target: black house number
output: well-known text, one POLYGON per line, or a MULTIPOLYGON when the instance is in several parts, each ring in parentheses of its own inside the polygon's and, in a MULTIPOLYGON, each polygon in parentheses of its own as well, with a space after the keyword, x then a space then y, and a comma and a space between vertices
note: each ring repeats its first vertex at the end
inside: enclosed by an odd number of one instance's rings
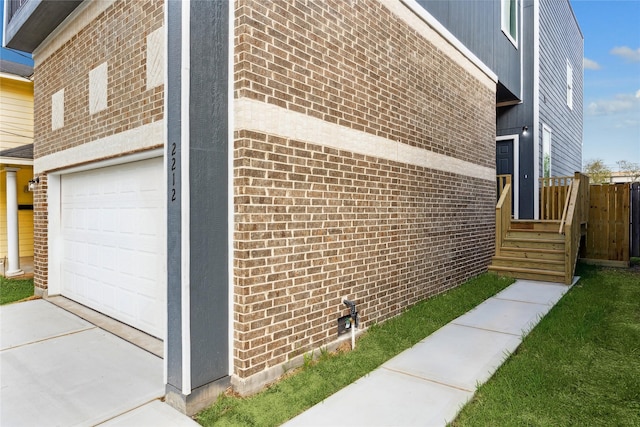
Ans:
POLYGON ((176 155, 177 147, 176 143, 172 143, 171 147, 170 170, 171 168, 172 183, 170 191, 171 191, 171 200, 172 202, 176 201, 176 155))

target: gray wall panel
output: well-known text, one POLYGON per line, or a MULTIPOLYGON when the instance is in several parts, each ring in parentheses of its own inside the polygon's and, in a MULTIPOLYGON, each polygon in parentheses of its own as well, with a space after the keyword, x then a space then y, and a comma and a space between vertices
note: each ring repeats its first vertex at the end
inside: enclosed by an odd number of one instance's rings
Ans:
POLYGON ((168 1, 167 8, 168 52, 166 102, 167 141, 168 239, 167 349, 168 391, 175 390, 184 397, 188 391, 183 389, 183 366, 190 367, 191 391, 229 375, 229 328, 228 209, 230 198, 228 191, 228 118, 229 3, 225 1, 195 1, 190 3, 190 42, 185 44, 182 39, 182 1, 168 1), (188 93, 183 92, 182 50, 185 45, 190 49, 189 79, 190 83, 188 93), (183 244, 189 245, 189 279, 183 280, 183 244), (181 180, 185 150, 188 150, 188 186, 181 180), (183 312, 182 291, 188 284, 189 302, 188 313, 183 312), (190 328, 188 338, 182 335, 182 324, 185 316, 189 316, 190 328), (185 236, 181 225, 185 215, 189 217, 189 235, 185 236), (190 355, 189 366, 182 358, 184 346, 189 346, 190 355), (182 133, 183 126, 189 126, 189 139, 184 141, 182 133), (189 198, 189 211, 183 211, 182 201, 185 196, 189 198), (181 116, 183 108, 189 108, 189 118, 186 123, 181 116), (190 188, 188 193, 183 192, 183 188, 190 188))
POLYGON ((497 109, 497 136, 518 134, 520 139, 519 150, 519 189, 520 193, 519 202, 519 212, 520 218, 534 218, 534 146, 533 131, 534 127, 533 118, 534 112, 533 108, 534 88, 534 65, 533 50, 534 40, 533 17, 533 0, 526 0, 523 5, 522 45, 526 47, 523 51, 523 84, 522 103, 514 106, 501 107, 497 109), (529 130, 528 135, 523 135, 522 130, 525 125, 529 130))
POLYGON ((446 0, 418 0, 418 3, 432 15, 482 61, 497 74, 501 83, 516 96, 520 97, 521 74, 520 69, 520 51, 510 42, 501 29, 501 6, 499 1, 487 1, 465 0, 452 1, 446 0))
POLYGON ((196 1, 191 3, 191 45, 190 130, 190 232, 191 260, 190 279, 191 293, 192 387, 196 388, 228 375, 228 333, 229 323, 228 300, 229 285, 228 258, 228 205, 230 197, 228 193, 228 60, 229 51, 228 40, 228 1, 196 1))

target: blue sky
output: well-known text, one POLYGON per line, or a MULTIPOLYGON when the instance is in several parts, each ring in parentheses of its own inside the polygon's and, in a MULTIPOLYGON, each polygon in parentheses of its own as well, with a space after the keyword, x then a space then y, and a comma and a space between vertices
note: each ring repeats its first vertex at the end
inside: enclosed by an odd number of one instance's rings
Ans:
MULTIPOLYGON (((584 54, 585 58, 584 81, 584 117, 583 162, 595 159, 602 159, 613 170, 617 170, 616 161, 624 160, 640 163, 640 0, 570 0, 584 36, 584 54)), ((30 59, 18 54, 2 49, 2 58, 28 64, 30 59)), ((4 10, 4 0, 0 0, 0 16, 4 10)), ((0 18, 0 29, 4 20, 0 18)))
POLYGON ((640 163, 640 0, 572 0, 572 5, 584 36, 584 116, 583 163, 593 159, 601 159, 613 170, 617 170, 617 161, 622 160, 640 163))

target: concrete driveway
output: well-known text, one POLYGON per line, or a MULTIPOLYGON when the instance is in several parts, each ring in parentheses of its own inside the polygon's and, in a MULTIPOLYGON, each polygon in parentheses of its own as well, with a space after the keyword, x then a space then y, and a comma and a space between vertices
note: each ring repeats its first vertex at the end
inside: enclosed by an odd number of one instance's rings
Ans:
POLYGON ((162 359, 44 300, 35 300, 0 307, 0 426, 74 426, 78 425, 133 426, 197 426, 197 423, 160 401, 164 394, 163 367, 162 359))

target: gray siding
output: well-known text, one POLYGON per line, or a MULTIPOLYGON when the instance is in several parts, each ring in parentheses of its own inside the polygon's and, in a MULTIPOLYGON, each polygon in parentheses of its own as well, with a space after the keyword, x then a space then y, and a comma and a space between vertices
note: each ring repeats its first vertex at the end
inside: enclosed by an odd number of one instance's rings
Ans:
MULTIPOLYGON (((583 100, 583 38, 568 1, 540 0, 540 42, 539 135, 539 152, 542 153, 541 136, 543 124, 552 129, 551 152, 551 176, 567 176, 581 170, 582 156, 583 100), (573 69, 573 109, 567 106, 566 88, 567 78, 566 65, 568 59, 573 69)), ((542 171, 542 154, 537 168, 542 171)))
POLYGON ((552 130, 552 176, 568 176, 581 169, 583 100, 583 74, 582 70, 583 42, 582 35, 567 0, 540 0, 539 41, 539 122, 534 124, 534 44, 534 11, 533 0, 525 0, 523 6, 523 92, 521 105, 497 108, 497 136, 519 134, 519 185, 520 195, 519 212, 521 218, 534 218, 534 209, 535 173, 542 177, 542 128, 543 124, 552 130), (573 66, 573 108, 569 109, 566 102, 566 63, 568 59, 573 66), (535 148, 540 153, 538 165, 534 165, 535 148), (526 135, 521 134, 523 126, 528 126, 530 132, 526 135))
MULTIPOLYGON (((512 94, 521 99, 520 89, 521 85, 520 58, 520 52, 501 30, 501 8, 500 1, 487 1, 465 0, 454 1, 444 0, 418 0, 419 4, 433 16, 481 60, 499 76, 499 80, 512 94)), ((517 44, 522 45, 519 39, 517 44)), ((517 27, 520 28, 520 20, 517 27)))
POLYGON ((534 218, 534 201, 533 194, 535 186, 534 179, 534 137, 533 133, 534 125, 534 105, 533 101, 534 95, 534 14, 533 0, 525 0, 523 4, 523 20, 522 35, 523 57, 523 83, 522 104, 497 108, 497 127, 496 131, 498 136, 519 134, 519 218, 534 218), (529 131, 525 136, 522 132, 524 126, 528 127, 529 131))

